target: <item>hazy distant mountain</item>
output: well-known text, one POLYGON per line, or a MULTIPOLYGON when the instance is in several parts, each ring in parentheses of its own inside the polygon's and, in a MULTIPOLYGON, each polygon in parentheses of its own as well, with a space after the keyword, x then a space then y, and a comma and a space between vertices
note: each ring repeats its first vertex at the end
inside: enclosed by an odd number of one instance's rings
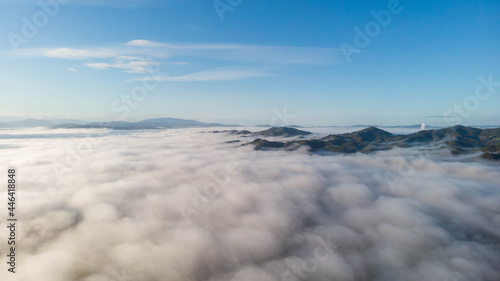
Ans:
MULTIPOLYGON (((52 129, 67 129, 80 128, 84 128, 86 125, 71 123, 62 123, 64 124, 60 124, 49 127, 52 129)), ((94 128, 93 126, 87 125, 89 127, 86 128, 94 128)))
POLYGON ((180 119, 174 118, 157 118, 153 119, 142 120, 136 124, 142 124, 148 126, 153 126, 157 128, 178 128, 199 127, 226 127, 239 126, 237 125, 229 125, 218 123, 205 123, 193 120, 180 119))
POLYGON ((48 121, 49 121, 55 124, 55 125, 71 123, 74 124, 78 124, 80 125, 89 123, 89 122, 84 120, 78 119, 48 119, 48 121))
MULTIPOLYGON (((275 126, 270 125, 266 125, 260 124, 262 125, 256 125, 252 127, 262 127, 271 128, 275 126)), ((289 125, 285 127, 289 128, 303 128, 303 126, 295 125, 289 125)))
POLYGON ((462 154, 481 151, 485 153, 481 157, 487 159, 496 160, 500 159, 500 128, 490 129, 482 129, 460 126, 458 125, 453 127, 433 130, 425 130, 407 135, 394 135, 388 132, 374 127, 370 127, 353 133, 335 135, 333 134, 320 139, 313 139, 284 142, 269 141, 259 138, 248 144, 254 145, 257 150, 268 148, 281 148, 289 150, 293 150, 301 146, 308 146, 310 151, 317 151, 322 150, 341 153, 352 153, 359 152, 368 153, 373 151, 390 149, 396 147, 406 147, 431 144, 441 142, 454 154, 462 154))
MULTIPOLYGON (((374 125, 360 125, 348 126, 351 127, 368 127, 387 128, 398 128, 413 129, 417 129, 422 127, 422 124, 416 124, 412 125, 399 125, 393 126, 395 125, 390 126, 374 125)), ((425 129, 439 129, 442 127, 427 125, 425 125, 425 129)))
POLYGON ((53 129, 62 129, 60 128, 68 129, 79 129, 100 128, 104 128, 120 130, 126 130, 147 129, 151 129, 149 128, 144 126, 138 125, 135 123, 127 122, 123 122, 119 121, 121 122, 94 122, 86 124, 77 124, 69 123, 56 125, 51 127, 53 129))
POLYGON ((212 127, 224 127, 239 126, 237 125, 228 125, 217 123, 205 123, 193 120, 180 119, 174 118, 157 118, 155 119, 148 119, 137 122, 126 122, 122 121, 108 122, 94 122, 86 124, 77 124, 69 123, 52 126, 52 128, 56 129, 61 128, 101 128, 121 130, 130 130, 153 129, 178 128, 212 127))
POLYGON ((27 120, 16 121, 6 122, 0 123, 0 128, 20 128, 39 127, 49 127, 54 125, 54 123, 49 121, 36 119, 25 119, 27 120))
POLYGON ((149 119, 138 122, 138 124, 143 124, 148 126, 159 127, 169 128, 173 128, 180 127, 178 128, 187 127, 200 127, 204 125, 204 123, 198 121, 172 118, 157 118, 155 119, 149 119))
POLYGON ((42 127, 51 127, 63 124, 81 125, 89 122, 83 120, 77 119, 52 119, 48 120, 40 119, 25 119, 27 120, 3 122, 0 122, 0 128, 19 128, 42 127))

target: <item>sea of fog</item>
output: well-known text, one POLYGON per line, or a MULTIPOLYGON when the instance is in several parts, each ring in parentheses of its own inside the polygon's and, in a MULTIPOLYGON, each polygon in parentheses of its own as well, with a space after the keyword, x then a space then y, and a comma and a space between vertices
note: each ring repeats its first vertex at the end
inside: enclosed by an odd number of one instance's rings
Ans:
MULTIPOLYGON (((329 155, 310 154, 305 148, 294 151, 254 151, 253 147, 240 145, 254 139, 221 133, 210 133, 214 128, 151 131, 73 130, 32 129, 0 130, 0 182, 7 183, 7 168, 15 168, 17 172, 17 263, 15 276, 7 271, 7 187, 0 191, 0 250, 0 280, 41 281, 145 281, 162 280, 205 281, 340 280, 471 281, 500 280, 500 168, 499 163, 458 158, 437 147, 396 149, 369 154, 329 155)), ((317 136, 354 131, 361 128, 311 128, 317 136)))

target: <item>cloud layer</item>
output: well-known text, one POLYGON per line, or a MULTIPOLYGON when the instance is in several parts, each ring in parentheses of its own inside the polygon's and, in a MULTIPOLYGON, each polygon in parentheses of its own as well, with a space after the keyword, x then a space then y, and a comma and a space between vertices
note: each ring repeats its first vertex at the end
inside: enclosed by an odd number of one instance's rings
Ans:
MULTIPOLYGON (((201 280, 213 281, 306 280, 498 280, 500 259, 500 168, 492 163, 445 161, 447 154, 438 158, 429 152, 397 149, 369 155, 330 156, 310 155, 306 152, 260 151, 225 143, 235 137, 203 132, 197 129, 184 130, 117 132, 93 130, 4 130, 0 143, 0 156, 4 164, 17 167, 19 176, 19 258, 17 280, 29 281, 106 280, 201 280)), ((4 270, 0 270, 0 279, 13 278, 4 270)), ((5 254, 7 244, 1 242, 0 251, 5 254)), ((5 207, 7 196, 1 196, 0 203, 5 207)), ((1 228, 0 237, 6 237, 6 230, 1 228)), ((7 212, 0 212, 3 222, 7 212)))

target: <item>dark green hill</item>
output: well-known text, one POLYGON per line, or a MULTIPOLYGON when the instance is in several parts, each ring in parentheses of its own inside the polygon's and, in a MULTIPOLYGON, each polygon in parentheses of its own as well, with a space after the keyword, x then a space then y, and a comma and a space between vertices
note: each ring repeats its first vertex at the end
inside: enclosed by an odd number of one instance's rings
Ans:
POLYGON ((373 127, 350 133, 337 135, 333 134, 323 138, 319 139, 298 140, 286 142, 269 142, 263 139, 259 139, 249 144, 255 145, 255 149, 260 149, 268 147, 292 150, 296 149, 301 146, 307 146, 311 152, 323 150, 332 152, 343 153, 353 153, 358 152, 367 153, 380 150, 390 149, 396 147, 405 147, 426 145, 433 144, 441 144, 446 146, 452 154, 463 154, 473 152, 482 151, 487 152, 480 157, 487 159, 496 160, 500 155, 500 128, 490 129, 482 129, 457 125, 452 127, 432 130, 425 130, 407 135, 394 135, 386 131, 373 127))
POLYGON ((274 127, 261 131, 253 133, 247 130, 229 130, 217 131, 213 131, 213 133, 226 133, 238 135, 246 135, 266 137, 286 137, 303 136, 310 135, 313 133, 305 131, 287 127, 274 127))
POLYGON ((311 133, 306 131, 300 130, 294 128, 282 127, 275 127, 255 133, 254 134, 266 137, 286 137, 299 136, 303 136, 313 134, 311 133))

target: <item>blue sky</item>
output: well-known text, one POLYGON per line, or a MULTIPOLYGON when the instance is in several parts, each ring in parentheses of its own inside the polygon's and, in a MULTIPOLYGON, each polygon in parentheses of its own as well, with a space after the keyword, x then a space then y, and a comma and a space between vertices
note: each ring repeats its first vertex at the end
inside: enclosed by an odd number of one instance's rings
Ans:
POLYGON ((0 121, 30 118, 75 118, 93 120, 137 120, 156 117, 171 117, 244 124, 352 125, 357 124, 400 125, 423 123, 438 125, 500 125, 500 86, 500 24, 500 1, 280 1, 221 0, 217 2, 181 0, 168 1, 68 0, 40 0, 50 4, 46 10, 35 1, 21 0, 0 0, 0 121), (370 41, 356 40, 359 29, 370 41))

